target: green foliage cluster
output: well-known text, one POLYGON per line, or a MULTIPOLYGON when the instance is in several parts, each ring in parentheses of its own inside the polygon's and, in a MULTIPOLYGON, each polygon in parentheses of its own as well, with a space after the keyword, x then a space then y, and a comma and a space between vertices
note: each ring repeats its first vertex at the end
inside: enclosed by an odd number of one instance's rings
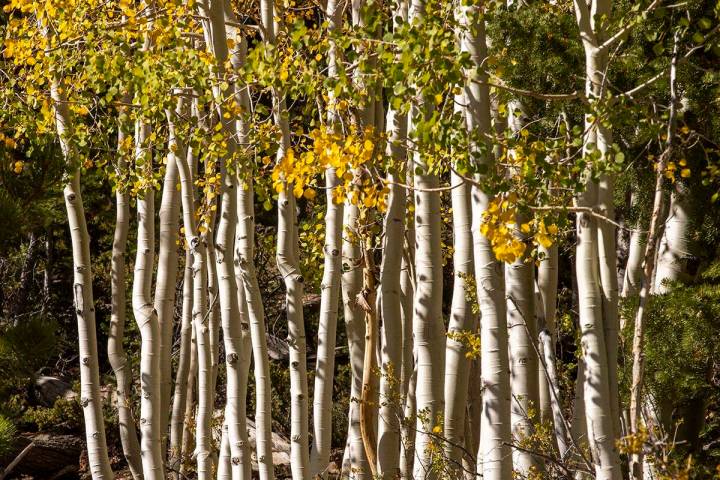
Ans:
POLYGON ((15 442, 15 438, 17 431, 13 422, 5 416, 0 415, 0 458, 10 454, 12 452, 15 442))

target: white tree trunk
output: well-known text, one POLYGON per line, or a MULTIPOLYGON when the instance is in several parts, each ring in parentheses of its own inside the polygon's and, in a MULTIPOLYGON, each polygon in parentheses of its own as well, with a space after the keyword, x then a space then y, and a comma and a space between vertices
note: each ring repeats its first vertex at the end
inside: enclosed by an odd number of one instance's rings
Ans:
POLYGON ((444 390, 445 400, 444 423, 444 436, 447 441, 446 452, 451 478, 460 478, 462 470, 463 447, 466 427, 466 411, 468 400, 468 384, 471 361, 467 356, 468 349, 460 338, 453 338, 451 334, 474 333, 477 327, 477 315, 472 312, 472 306, 467 300, 467 280, 474 277, 473 249, 471 226, 472 220, 470 198, 470 184, 452 171, 451 178, 451 199, 452 203, 454 256, 453 261, 453 286, 452 301, 445 355, 445 369, 444 390))
MULTIPOLYGON (((511 373, 510 380, 512 397, 511 414, 513 437, 515 443, 520 443, 535 432, 533 424, 538 419, 530 417, 532 411, 537 412, 539 404, 538 369, 538 358, 534 344, 537 338, 535 319, 534 290, 534 264, 528 263, 526 257, 521 257, 511 264, 506 265, 505 273, 507 298, 507 325, 509 332, 509 348, 511 373)), ((530 453, 522 450, 514 450, 513 455, 514 467, 520 476, 528 476, 533 469, 537 471, 540 465, 536 458, 530 453)))
MULTIPOLYGON (((337 204, 333 199, 333 190, 342 183, 337 177, 334 168, 327 168, 325 172, 326 198, 324 259, 323 277, 321 287, 320 317, 318 327, 318 347, 314 386, 313 417, 313 446, 310 458, 310 473, 313 477, 324 473, 329 463, 332 434, 332 399, 337 323, 341 282, 343 204, 337 204)), ((326 16, 328 23, 328 34, 332 37, 341 26, 344 0, 328 0, 326 8, 326 16)), ((328 79, 336 79, 339 59, 335 41, 331 39, 328 54, 328 79)), ((336 115, 330 111, 328 118, 330 132, 335 133, 337 120, 336 115)), ((334 92, 332 88, 328 93, 331 103, 334 98, 334 92)))
MULTIPOLYGON (((542 256, 537 272, 537 284, 541 302, 537 302, 536 311, 541 315, 544 322, 544 327, 550 337, 549 345, 542 343, 540 345, 543 355, 554 358, 555 354, 556 332, 556 315, 558 272, 558 247, 556 243, 547 248, 541 246, 538 250, 542 256)), ((539 362, 539 410, 540 420, 544 422, 553 419, 551 404, 553 400, 549 385, 545 380, 543 366, 539 362)))
MULTIPOLYGON (((193 256, 193 322, 196 340, 197 358, 197 380, 198 406, 196 418, 196 453, 198 478, 202 480, 210 480, 212 473, 211 444, 211 424, 213 405, 211 352, 208 319, 207 286, 208 272, 206 262, 206 240, 199 236, 195 219, 196 203, 194 195, 193 182, 187 158, 176 156, 181 184, 181 193, 186 241, 193 256)), ((168 121, 171 134, 174 128, 172 121, 168 121)))
MULTIPOLYGON (((125 458, 134 480, 140 480, 143 476, 139 444, 135 422, 132 412, 132 373, 127 362, 127 357, 123 347, 124 332, 126 317, 126 271, 125 258, 130 217, 129 202, 128 194, 121 188, 116 188, 116 218, 111 265, 111 314, 108 338, 108 359, 116 378, 117 384, 117 403, 119 432, 125 458)), ((118 161, 118 173, 122 173, 127 167, 125 161, 119 156, 118 161)), ((124 134, 121 129, 118 135, 118 145, 124 141, 124 134)))
MULTIPOLYGON (((141 448, 144 478, 148 480, 158 480, 164 478, 164 466, 161 439, 162 416, 160 410, 160 332, 156 310, 153 305, 151 292, 155 251, 154 215, 155 211, 154 190, 151 186, 140 192, 137 199, 137 216, 138 222, 137 245, 132 294, 133 311, 141 336, 140 379, 141 391, 140 414, 141 448)), ((140 120, 136 126, 136 158, 145 170, 146 180, 152 173, 152 156, 146 144, 150 131, 149 126, 140 120)))
POLYGON ((191 359, 193 281, 192 272, 192 254, 186 249, 183 279, 182 306, 180 336, 180 347, 178 353, 178 363, 175 381, 170 426, 170 437, 169 470, 178 471, 180 465, 183 441, 186 404, 188 402, 187 393, 191 359))
MULTIPOLYGON (((490 199, 488 194, 473 185, 471 193, 473 248, 478 299, 481 319, 481 366, 483 391, 480 446, 478 453, 478 473, 486 480, 505 480, 512 476, 510 405, 510 392, 508 346, 508 334, 506 324, 505 288, 502 267, 495 257, 489 240, 480 233, 483 212, 487 209, 490 199)), ((484 73, 479 73, 479 82, 469 82, 465 89, 468 127, 471 131, 491 133, 489 87, 484 82, 488 79, 484 73)), ((474 65, 481 69, 487 57, 487 48, 484 23, 479 7, 470 7, 465 11, 468 18, 468 29, 463 35, 462 41, 470 55, 474 65)), ((475 152, 475 162, 492 168, 492 155, 488 153, 481 157, 475 152)))
MULTIPOLYGON (((288 342, 290 351, 291 411, 291 467, 293 480, 305 480, 310 478, 309 458, 308 411, 308 393, 305 330, 303 312, 304 283, 299 267, 299 255, 296 204, 292 184, 285 183, 278 197, 278 223, 276 261, 286 287, 286 308, 288 323, 288 342)), ((281 91, 273 91, 273 111, 275 122, 281 133, 281 143, 277 153, 278 161, 284 157, 291 147, 288 114, 281 91)), ((261 4, 265 41, 269 45, 275 44, 273 3, 268 0, 262 0, 261 4)))
POLYGON ((358 401, 361 397, 365 343, 364 330, 364 316, 362 311, 356 303, 356 299, 362 288, 362 259, 360 246, 356 235, 359 212, 358 207, 349 203, 345 203, 343 224, 345 230, 343 236, 342 252, 343 262, 343 273, 341 279, 343 301, 351 371, 351 377, 349 415, 348 442, 351 478, 361 480, 370 475, 370 471, 360 431, 360 411, 358 401))
POLYGON ((176 162, 172 159, 168 159, 164 179, 159 217, 160 222, 159 231, 159 243, 158 262, 154 306, 157 313, 160 337, 158 346, 160 354, 160 369, 158 373, 160 380, 160 395, 158 421, 160 422, 161 450, 163 457, 166 450, 169 423, 172 382, 172 370, 171 357, 173 341, 173 333, 175 298, 178 267, 178 257, 177 250, 179 211, 178 172, 176 162))
POLYGON ((100 387, 94 301, 92 286, 92 276, 89 238, 80 188, 80 172, 74 152, 67 139, 72 129, 70 113, 64 97, 59 91, 57 81, 51 83, 51 96, 53 103, 57 131, 63 154, 71 175, 63 190, 71 238, 73 265, 73 288, 75 312, 78 324, 78 339, 80 366, 80 391, 87 445, 89 469, 94 480, 114 479, 110 465, 106 441, 100 387))
POLYGON ((669 286, 665 283, 681 281, 686 273, 686 265, 687 259, 690 255, 690 218, 686 187, 679 183, 671 193, 670 206, 664 229, 664 233, 659 247, 654 286, 655 293, 662 294, 669 292, 669 286))
MULTIPOLYGON (((637 294, 639 292, 642 275, 642 265, 647 237, 639 220, 636 225, 633 226, 629 242, 629 250, 627 262, 624 274, 624 279, 621 297, 627 298, 637 294)), ((631 205, 636 207, 638 200, 638 192, 632 192, 631 197, 631 205)))

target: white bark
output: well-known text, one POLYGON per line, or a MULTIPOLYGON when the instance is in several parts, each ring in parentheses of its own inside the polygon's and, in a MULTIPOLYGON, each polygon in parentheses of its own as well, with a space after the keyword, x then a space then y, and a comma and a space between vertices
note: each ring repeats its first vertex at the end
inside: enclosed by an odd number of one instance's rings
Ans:
MULTIPOLYGON (((332 392, 335 362, 335 351, 341 277, 341 253, 343 210, 343 204, 337 204, 333 199, 333 190, 342 183, 337 177, 334 168, 327 168, 325 172, 326 198, 324 260, 319 323, 318 328, 318 347, 315 374, 313 412, 314 429, 313 446, 310 458, 310 472, 313 477, 324 473, 329 462, 332 433, 332 392)), ((344 0, 328 0, 326 8, 326 16, 328 23, 328 35, 334 35, 341 26, 344 0)), ((331 38, 328 54, 328 78, 336 79, 339 59, 336 43, 331 38)), ((336 131, 336 115, 330 111, 328 118, 330 132, 336 131)), ((331 89, 328 93, 332 101, 334 93, 331 89)))
MULTIPOLYGON (((137 245, 132 294, 132 303, 134 315, 141 335, 140 380, 141 389, 140 412, 141 450, 144 478, 148 480, 158 480, 164 478, 164 467, 162 451, 161 434, 163 422, 160 410, 160 332, 157 314, 153 304, 151 291, 155 250, 154 207, 154 188, 148 187, 143 191, 139 192, 137 200, 137 218, 138 222, 137 245)), ((136 158, 144 170, 142 174, 149 178, 152 174, 152 156, 146 144, 150 131, 149 126, 140 119, 136 126, 136 158)))
MULTIPOLYGON (((576 260, 582 345, 586 368, 584 393, 589 445, 593 454, 597 479, 613 479, 620 478, 619 458, 615 449, 615 440, 619 433, 619 409, 617 387, 617 283, 615 238, 614 227, 605 221, 598 227, 598 220, 585 213, 579 213, 577 220, 577 239, 576 260)), ((586 66, 586 95, 590 98, 601 98, 606 84, 604 78, 608 63, 608 51, 598 47, 605 37, 598 20, 611 14, 611 0, 593 0, 590 6, 583 0, 575 0, 575 11, 585 53, 586 66)), ((598 184, 589 179, 586 183, 586 191, 578 196, 577 202, 579 206, 593 208, 600 207, 607 216, 614 216, 612 203, 613 181, 609 175, 604 175, 598 184)), ((603 155, 607 153, 612 143, 611 131, 601 123, 596 126, 588 120, 585 144, 595 143, 603 155)))
POLYGON ((78 341, 80 365, 80 392, 83 411, 88 457, 88 466, 94 480, 114 479, 109 461, 100 394, 100 388, 95 313, 92 285, 93 280, 91 267, 90 242, 81 194, 80 181, 80 172, 74 152, 67 139, 72 129, 71 116, 64 97, 60 92, 57 81, 51 83, 51 96, 53 103, 57 131, 63 155, 71 173, 63 191, 71 238, 73 265, 73 288, 75 312, 78 324, 78 341))
POLYGON ((193 282, 192 271, 192 256, 189 250, 186 250, 184 272, 183 277, 182 308, 180 334, 180 347, 178 353, 178 363, 175 381, 170 426, 170 438, 169 469, 177 471, 181 460, 186 406, 188 401, 187 393, 191 359, 192 319, 193 282))
POLYGON ((669 292, 669 287, 666 282, 676 282, 682 280, 686 272, 686 262, 690 254, 690 231, 689 227, 690 217, 686 187, 678 183, 671 194, 669 212, 665 224, 664 231, 658 252, 657 267, 654 286, 655 293, 662 294, 669 292))
POLYGON ((470 185, 453 171, 450 185, 454 187, 451 193, 453 224, 453 243, 454 247, 453 268, 453 286, 452 301, 445 355, 445 385, 444 436, 446 440, 446 452, 451 478, 459 478, 461 473, 464 439, 466 427, 466 411, 468 400, 468 384, 471 361, 466 355, 468 350, 460 339, 454 338, 450 334, 474 333, 477 327, 477 315, 472 312, 472 306, 467 300, 467 289, 466 280, 474 277, 473 249, 471 226, 472 220, 470 198, 470 185))
POLYGON ((369 476, 370 472, 360 430, 360 411, 358 401, 361 397, 365 343, 364 330, 364 319, 363 312, 356 303, 356 299, 362 288, 362 261, 361 252, 356 233, 359 213, 358 208, 350 203, 345 203, 343 224, 345 229, 342 246, 343 272, 341 280, 343 301, 351 371, 351 377, 349 415, 348 442, 351 478, 361 480, 369 476))
MULTIPOLYGON (((292 191, 292 184, 285 183, 278 197, 278 223, 276 261, 286 287, 286 310, 288 322, 288 342, 290 351, 291 411, 291 467, 293 480, 304 480, 310 478, 309 458, 308 411, 308 395, 305 328, 303 314, 303 305, 304 283, 299 267, 299 255, 296 204, 292 191)), ((273 111, 275 122, 281 133, 281 142, 277 154, 277 160, 283 158, 290 148, 290 134, 288 114, 282 92, 273 91, 273 111)), ((275 45, 273 3, 269 0, 261 0, 264 40, 269 45, 275 45)))
MULTIPOLYGON (((402 416, 402 406, 399 402, 401 390, 401 376, 403 361, 402 339, 403 335, 401 292, 402 263, 404 248, 405 219, 407 204, 405 187, 394 184, 402 179, 397 171, 390 171, 387 178, 391 182, 388 203, 388 207, 384 220, 384 229, 383 256, 380 274, 380 314, 383 323, 381 331, 381 350, 380 405, 378 431, 378 474, 385 478, 398 478, 400 471, 400 420, 402 416)), ((388 152, 399 166, 406 163, 406 153, 403 144, 407 127, 406 116, 389 109, 387 122, 390 133, 388 152)))
MULTIPOLYGON (((108 338, 108 359, 116 378, 117 384, 117 406, 119 431, 124 455, 134 480, 140 480, 143 476, 139 443, 131 406, 132 373, 127 362, 127 357, 123 347, 124 332, 126 317, 126 272, 125 257, 130 218, 129 201, 128 195, 122 188, 118 187, 115 192, 116 200, 116 217, 111 266, 111 314, 108 338)), ((118 173, 122 175, 123 169, 127 168, 126 163, 122 158, 118 158, 118 173)), ((122 143, 124 139, 124 134, 121 129, 118 135, 118 144, 122 143)))
MULTIPOLYGON (((537 272, 537 282, 540 298, 536 305, 536 312, 539 312, 538 317, 543 319, 545 328, 549 336, 549 345, 542 343, 540 345, 543 355, 554 358, 555 354, 556 334, 556 315, 558 272, 558 247, 556 242, 548 248, 542 247, 538 249, 542 256, 537 272)), ((539 410, 540 420, 544 422, 553 419, 553 413, 551 405, 553 400, 549 385, 545 380, 543 366, 539 362, 539 410)), ((543 333, 540 327, 538 332, 543 333)))
MULTIPOLYGON (((623 287, 621 297, 627 298, 637 294, 641 286, 642 266, 647 235, 644 231, 639 219, 632 229, 629 244, 629 251, 624 276, 623 287)), ((632 192, 631 197, 631 205, 636 207, 638 200, 638 192, 632 192)))
MULTIPOLYGON (((210 480, 212 472, 211 445, 211 423, 213 404, 210 338, 209 333, 207 295, 206 297, 208 271, 206 263, 206 251, 205 240, 199 236, 195 219, 196 204, 195 200, 191 174, 187 159, 182 156, 176 156, 181 184, 181 192, 186 241, 193 256, 193 321, 196 340, 197 358, 197 380, 198 406, 196 418, 196 453, 198 478, 202 480, 210 480)), ((169 120, 169 129, 173 132, 173 123, 169 120)))
MULTIPOLYGON (((415 446, 416 461, 414 466, 413 477, 418 480, 437 478, 437 471, 431 467, 434 459, 431 448, 432 432, 444 410, 444 356, 445 330, 442 315, 442 290, 443 286, 442 263, 440 195, 438 191, 431 191, 439 186, 439 176, 430 169, 425 157, 419 152, 414 152, 415 217, 415 241, 416 245, 415 266, 416 281, 413 330, 417 361, 416 407, 418 413, 415 446)), ((413 128, 419 124, 417 120, 428 118, 431 111, 431 105, 423 99, 419 99, 418 104, 413 106, 411 114, 414 118, 413 128)), ((421 0, 412 0, 409 13, 409 22, 421 19, 425 12, 425 2, 421 0)))
MULTIPOLYGON (((537 337, 535 321, 534 288, 534 264, 528 263, 526 257, 521 257, 511 264, 506 265, 505 271, 507 300, 507 324, 509 333, 510 375, 511 392, 513 398, 511 406, 511 419, 514 442, 520 443, 534 432, 533 424, 538 418, 530 418, 532 411, 537 412, 539 404, 538 369, 538 358, 533 344, 537 337)), ((522 476, 528 476, 533 470, 537 471, 541 465, 531 453, 516 449, 513 453, 514 469, 522 476)))
MULTIPOLYGON (((270 378, 264 307, 258 282, 254 258, 255 238, 253 171, 251 165, 240 165, 237 193, 238 215, 238 227, 236 232, 235 249, 236 260, 235 273, 237 280, 239 301, 244 319, 248 322, 252 347, 256 393, 255 423, 256 427, 256 452, 260 480, 272 480, 274 476, 272 453, 271 382, 270 378)), ((247 50, 247 41, 233 25, 238 22, 230 4, 227 0, 225 6, 225 15, 229 38, 235 41, 236 47, 232 54, 233 68, 240 69, 245 61, 247 50)), ((250 101, 248 88, 235 84, 235 99, 244 112, 250 111, 250 101)), ((248 124, 242 116, 236 123, 238 147, 242 149, 247 147, 248 137, 248 124)))
MULTIPOLYGON (((160 368, 157 374, 160 378, 160 394, 158 419, 161 438, 161 452, 166 452, 167 439, 170 414, 170 395, 172 387, 172 370, 171 357, 173 341, 173 333, 175 298, 178 267, 177 243, 178 237, 179 203, 179 194, 177 190, 178 176, 177 165, 173 158, 169 158, 166 167, 162 192, 161 204, 159 212, 159 247, 156 286, 154 304, 157 315, 160 336, 158 344, 160 355, 160 368)), ((173 155, 171 151, 169 157, 173 155)))
MULTIPOLYGON (((505 286, 502 268, 494 254, 489 240, 480 233, 483 212, 487 209, 490 199, 488 194, 473 185, 472 192, 472 221, 473 247, 478 300, 481 318, 481 366, 483 391, 480 446, 478 453, 478 472, 484 479, 505 480, 512 476, 512 464, 510 446, 511 438, 510 407, 511 401, 510 394, 508 348, 508 334, 506 324, 505 286)), ((470 131, 491 133, 489 88, 484 82, 488 79, 481 69, 487 57, 487 49, 484 20, 478 7, 469 7, 466 12, 469 22, 468 30, 464 32, 462 40, 474 64, 480 69, 479 82, 469 82, 465 89, 465 95, 468 103, 467 118, 470 131)), ((482 157, 475 153, 475 162, 492 168, 493 157, 489 152, 482 157)))

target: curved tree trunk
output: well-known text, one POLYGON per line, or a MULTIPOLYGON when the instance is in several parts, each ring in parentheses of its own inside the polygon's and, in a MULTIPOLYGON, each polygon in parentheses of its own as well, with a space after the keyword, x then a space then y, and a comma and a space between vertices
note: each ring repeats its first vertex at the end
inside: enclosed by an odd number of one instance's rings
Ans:
POLYGON ((179 207, 179 194, 177 190, 178 178, 177 163, 169 158, 166 168, 164 179, 159 217, 160 221, 158 263, 154 304, 157 315, 159 327, 159 333, 160 369, 158 373, 160 377, 160 388, 159 415, 161 442, 161 453, 163 457, 166 450, 170 413, 170 395, 172 387, 172 370, 171 357, 173 341, 173 333, 175 298, 178 267, 177 243, 178 239, 179 207))
POLYGON ((77 165, 78 160, 67 138, 71 133, 72 125, 68 105, 58 87, 57 80, 51 83, 51 96, 53 103, 57 131, 63 155, 71 173, 63 191, 71 238, 73 265, 73 288, 75 312, 78 324, 78 340, 80 364, 80 391, 83 413, 87 446, 89 470, 95 480, 113 479, 113 475, 110 465, 107 448, 100 390, 96 327, 89 238, 80 188, 80 171, 77 165))
MULTIPOLYGON (((140 411, 141 451, 144 475, 147 480, 159 480, 164 478, 164 465, 162 451, 161 434, 163 421, 160 409, 160 332, 157 313, 154 307, 151 294, 155 248, 154 214, 155 210, 154 188, 149 186, 138 194, 137 205, 138 230, 137 237, 137 251, 135 263, 132 296, 133 311, 141 336, 140 379, 141 390, 140 411)), ((140 120, 136 126, 136 160, 139 168, 145 169, 146 180, 152 173, 152 155, 146 144, 151 128, 140 120)))
MULTIPOLYGON (((124 332, 126 317, 126 272, 125 257, 130 218, 129 201, 128 195, 122 188, 116 188, 116 218, 111 265, 111 313, 108 338, 108 359, 116 378, 117 384, 117 403, 119 432, 124 455, 134 480, 143 479, 143 474, 139 444, 135 422, 132 412, 132 373, 127 362, 127 357, 123 347, 124 332)), ((118 157, 118 173, 123 174, 123 169, 127 168, 125 160, 118 157)), ((120 128, 118 136, 118 144, 122 143, 125 135, 120 128)))
POLYGON ((444 389, 445 393, 444 434, 446 441, 446 454, 451 478, 460 478, 462 473, 463 447, 466 427, 466 411, 468 400, 468 384, 471 362, 467 355, 468 350, 461 338, 451 335, 474 334, 477 327, 477 316, 472 310, 472 306, 467 299, 467 281, 474 277, 473 249, 471 226, 472 220, 470 198, 470 185, 452 171, 451 178, 451 194, 453 221, 453 243, 454 247, 453 268, 453 286, 452 301, 445 355, 445 374, 444 389))

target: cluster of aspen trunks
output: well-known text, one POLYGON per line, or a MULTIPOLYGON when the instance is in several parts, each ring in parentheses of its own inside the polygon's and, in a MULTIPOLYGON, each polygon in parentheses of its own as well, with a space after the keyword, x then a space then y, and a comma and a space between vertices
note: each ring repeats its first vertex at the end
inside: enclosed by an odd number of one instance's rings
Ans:
MULTIPOLYGON (((443 280, 440 179, 420 154, 404 148, 415 119, 433 106, 419 97, 416 108, 404 115, 379 101, 368 101, 361 113, 360 125, 386 128, 389 155, 407 167, 407 176, 388 170, 389 195, 383 220, 382 264, 349 232, 362 227, 358 206, 333 202, 332 189, 340 183, 332 167, 325 172, 327 198, 323 274, 314 397, 310 414, 296 204, 291 185, 277 195, 277 267, 285 283, 291 390, 291 467, 293 479, 302 480, 325 474, 330 459, 332 394, 336 329, 341 304, 344 309, 352 371, 349 428, 341 474, 353 478, 453 478, 482 476, 486 480, 502 480, 544 472, 546 459, 521 446, 534 429, 532 411, 553 425, 553 439, 562 463, 602 480, 623 478, 616 442, 622 434, 617 375, 618 297, 616 234, 613 206, 613 175, 589 181, 576 200, 577 243, 575 261, 582 348, 572 422, 562 412, 554 364, 558 263, 558 246, 545 247, 539 266, 522 258, 504 266, 479 228, 492 196, 481 188, 480 179, 451 174, 454 284, 447 333, 442 310, 443 280), (480 359, 467 358, 467 346, 455 332, 480 331, 480 359), (474 312, 467 294, 472 277, 479 311, 474 312), (412 203, 415 217, 406 218, 412 203)), ((152 188, 137 196, 137 249, 132 286, 132 310, 142 336, 140 370, 140 418, 133 418, 130 392, 132 380, 122 343, 125 318, 125 253, 130 223, 130 198, 119 189, 116 195, 117 217, 112 257, 112 311, 108 350, 117 385, 120 438, 134 479, 184 478, 187 458, 193 458, 197 478, 250 479, 254 463, 262 480, 273 479, 270 380, 263 299, 254 264, 255 232, 253 183, 223 167, 216 228, 202 232, 196 217, 198 197, 193 180, 198 156, 175 137, 175 119, 194 108, 192 100, 181 96, 174 111, 166 111, 170 142, 159 210, 159 239, 155 238, 156 208, 152 188), (212 423, 218 367, 219 324, 222 330, 227 372, 227 395, 219 453, 213 449, 212 423), (181 333, 178 368, 171 369, 176 279, 183 274, 181 333), (248 439, 245 401, 251 359, 254 365, 256 438, 253 449, 248 439), (186 245, 185 270, 179 273, 176 243, 181 219, 186 245)), ((71 174, 64 193, 73 246, 74 292, 79 330, 82 396, 90 470, 94 479, 112 479, 101 406, 89 242, 78 169, 71 174)), ((677 277, 671 251, 684 249, 683 207, 675 196, 671 198, 674 222, 666 227, 657 271, 653 272, 663 195, 656 201, 648 239, 639 230, 633 234, 623 293, 642 291, 638 325, 642 325, 642 303, 652 282, 677 277)), ((586 55, 586 98, 601 97, 609 52, 621 35, 603 31, 596 19, 611 12, 611 0, 575 0, 576 17, 586 55)), ((244 63, 248 44, 227 42, 243 36, 230 4, 221 0, 198 0, 197 9, 203 19, 205 46, 220 65, 244 63)), ((481 73, 487 52, 481 2, 458 2, 459 41, 481 73)), ((458 98, 469 129, 488 133, 491 128, 491 101, 487 77, 468 79, 458 98)), ((73 127, 71 114, 56 81, 52 89, 58 137, 70 165, 74 152, 65 139, 73 127)), ((362 1, 328 0, 323 6, 329 30, 338 29, 350 11, 354 22, 362 22, 362 1)), ((290 149, 291 132, 284 94, 274 90, 272 114, 280 135, 278 160, 290 149)), ((218 120, 229 132, 230 152, 249 141, 249 128, 242 118, 229 118, 219 107, 218 120)), ((273 45, 279 19, 272 0, 259 0, 262 40, 273 45)), ((612 130, 588 120, 586 141, 605 153, 612 144, 612 130)), ((393 22, 410 22, 425 12, 422 0, 397 1, 393 22)), ((241 107, 249 106, 249 93, 238 81, 230 87, 241 107)), ((327 75, 338 75, 335 48, 330 47, 327 75)), ((495 158, 479 151, 472 158, 479 165, 490 165, 495 158)), ((640 367, 633 390, 634 407, 640 403, 640 367)), ((137 146, 150 134, 146 125, 137 125, 137 146)), ((631 412, 630 431, 638 432, 637 408, 631 412)), ((642 467, 635 465, 632 474, 641 476, 642 467)))

